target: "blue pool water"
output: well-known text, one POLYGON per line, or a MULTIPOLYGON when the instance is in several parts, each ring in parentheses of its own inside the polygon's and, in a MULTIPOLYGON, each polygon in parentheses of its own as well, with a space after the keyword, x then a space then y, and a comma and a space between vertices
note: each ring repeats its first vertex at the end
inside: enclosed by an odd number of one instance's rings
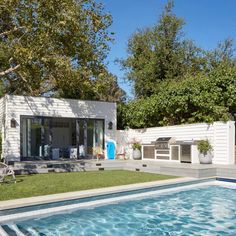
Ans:
MULTIPOLYGON (((146 235, 169 236, 183 236, 192 235, 213 236, 236 235, 236 189, 234 189, 218 186, 208 186, 199 188, 142 199, 123 202, 98 207, 91 209, 74 210, 73 212, 60 214, 43 218, 32 219, 14 223, 19 228, 28 235, 49 236, 75 236, 82 235, 91 236, 96 235, 109 236, 124 235, 137 236, 146 235)), ((8 227, 13 227, 9 223, 8 227)))
POLYGON ((192 184, 208 182, 212 179, 203 179, 201 180, 188 181, 184 182, 176 183, 160 186, 150 187, 134 190, 128 190, 121 192, 106 194, 99 195, 95 196, 80 198, 78 199, 68 200, 56 202, 42 204, 30 206, 21 207, 17 208, 4 210, 0 210, 0 216, 8 215, 13 214, 26 212, 44 209, 48 209, 50 208, 62 206, 75 204, 92 201, 104 199, 109 198, 117 197, 135 194, 140 193, 148 192, 165 189, 168 189, 176 187, 186 186, 192 184))

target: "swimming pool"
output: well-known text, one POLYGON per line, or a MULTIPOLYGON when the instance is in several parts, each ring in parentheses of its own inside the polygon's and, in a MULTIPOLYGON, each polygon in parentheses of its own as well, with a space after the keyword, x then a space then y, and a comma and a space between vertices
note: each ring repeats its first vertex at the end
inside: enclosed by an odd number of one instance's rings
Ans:
MULTIPOLYGON (((85 202, 74 205, 66 206, 63 211, 58 210, 50 213, 46 216, 36 216, 23 220, 20 219, 4 223, 2 227, 10 233, 13 231, 22 233, 24 235, 56 236, 93 235, 164 235, 224 235, 236 235, 236 185, 217 181, 210 182, 178 187, 171 189, 166 189, 154 191, 146 193, 144 192, 131 195, 115 197, 107 199, 101 199, 89 202, 85 202)), ((45 212, 45 209, 40 210, 45 212)))

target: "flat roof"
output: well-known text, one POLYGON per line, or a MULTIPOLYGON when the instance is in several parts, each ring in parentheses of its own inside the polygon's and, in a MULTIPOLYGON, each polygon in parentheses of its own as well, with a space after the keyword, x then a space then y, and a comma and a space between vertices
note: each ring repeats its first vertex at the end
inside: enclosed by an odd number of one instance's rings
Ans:
POLYGON ((41 96, 33 96, 17 95, 9 94, 5 94, 2 98, 6 96, 17 97, 33 98, 37 98, 52 99, 64 100, 73 101, 85 101, 96 102, 111 103, 116 104, 117 102, 106 101, 96 100, 86 100, 80 99, 64 98, 53 97, 41 96))

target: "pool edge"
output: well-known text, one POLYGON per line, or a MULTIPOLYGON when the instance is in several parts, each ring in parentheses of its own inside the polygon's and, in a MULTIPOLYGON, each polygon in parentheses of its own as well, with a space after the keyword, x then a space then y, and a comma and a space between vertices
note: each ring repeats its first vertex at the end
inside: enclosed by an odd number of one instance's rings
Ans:
MULTIPOLYGON (((77 191, 62 193, 46 195, 32 197, 15 199, 3 201, 0 201, 0 211, 3 210, 16 208, 43 204, 68 200, 83 198, 100 195, 127 191, 132 190, 141 189, 150 187, 161 186, 169 184, 182 183, 197 180, 195 181, 202 180, 198 178, 186 177, 181 177, 179 178, 169 179, 163 180, 132 184, 115 186, 102 188, 93 189, 77 191)), ((201 178, 204 179, 213 179, 212 177, 210 178, 201 178)))

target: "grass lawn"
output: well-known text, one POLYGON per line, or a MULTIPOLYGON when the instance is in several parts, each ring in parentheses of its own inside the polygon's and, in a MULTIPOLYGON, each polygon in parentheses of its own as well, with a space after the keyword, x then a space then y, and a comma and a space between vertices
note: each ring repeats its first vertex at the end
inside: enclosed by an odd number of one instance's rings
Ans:
POLYGON ((28 197, 51 194, 83 190, 106 187, 138 183, 176 178, 177 177, 171 176, 139 172, 125 171, 121 170, 119 171, 82 172, 60 173, 41 174, 33 175, 23 175, 17 176, 17 183, 15 184, 11 181, 6 182, 0 184, 0 200, 8 200, 12 199, 28 197))

